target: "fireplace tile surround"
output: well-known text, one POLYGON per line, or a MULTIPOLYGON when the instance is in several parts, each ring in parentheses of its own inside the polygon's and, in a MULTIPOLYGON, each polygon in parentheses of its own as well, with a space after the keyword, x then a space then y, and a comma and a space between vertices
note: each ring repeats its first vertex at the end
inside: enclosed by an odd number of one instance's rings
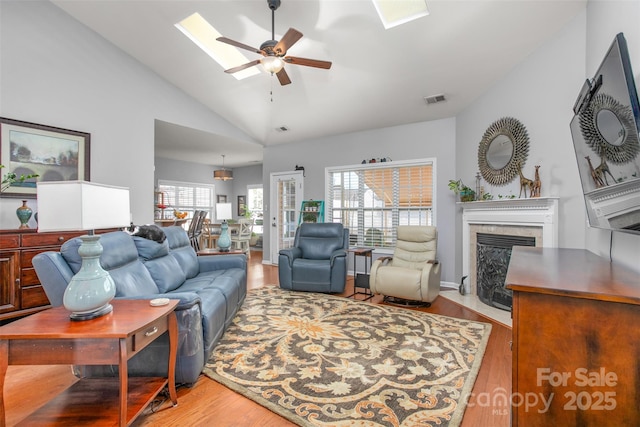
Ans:
POLYGON ((484 201, 460 203, 463 211, 462 220, 462 231, 463 275, 467 275, 469 279, 465 284, 465 293, 476 296, 476 239, 477 233, 486 233, 504 235, 535 237, 537 247, 557 247, 558 239, 558 197, 544 197, 542 198, 510 199, 493 201, 484 201))

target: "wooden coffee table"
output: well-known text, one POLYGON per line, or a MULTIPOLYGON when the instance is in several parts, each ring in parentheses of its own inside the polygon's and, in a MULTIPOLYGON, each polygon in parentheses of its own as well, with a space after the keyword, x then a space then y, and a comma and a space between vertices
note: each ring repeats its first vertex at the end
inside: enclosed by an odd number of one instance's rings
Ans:
POLYGON ((174 311, 179 301, 171 299, 168 305, 157 307, 150 306, 149 300, 112 300, 113 312, 95 319, 83 321, 73 321, 69 319, 69 311, 61 307, 55 307, 21 319, 0 328, 0 425, 5 425, 4 392, 4 383, 8 365, 119 365, 119 377, 109 378, 86 378, 78 381, 68 389, 24 420, 25 425, 75 425, 79 420, 88 425, 115 425, 126 426, 132 422, 167 384, 172 402, 176 406, 175 369, 177 350, 177 321, 174 311), (165 332, 169 332, 170 343, 168 377, 128 377, 127 361, 165 332))

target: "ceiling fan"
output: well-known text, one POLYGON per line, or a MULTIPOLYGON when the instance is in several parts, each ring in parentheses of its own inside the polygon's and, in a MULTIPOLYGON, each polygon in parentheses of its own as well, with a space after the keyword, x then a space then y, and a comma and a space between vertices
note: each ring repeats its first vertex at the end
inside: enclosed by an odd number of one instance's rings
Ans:
POLYGON ((281 85, 286 85, 292 83, 284 68, 285 63, 293 64, 325 69, 331 69, 332 62, 289 56, 285 56, 289 48, 295 44, 304 34, 293 28, 289 28, 280 41, 275 40, 274 23, 275 25, 275 12, 281 4, 281 0, 267 0, 268 6, 272 12, 272 39, 264 42, 258 49, 225 37, 218 37, 216 40, 233 46, 251 51, 262 55, 264 57, 236 67, 225 70, 226 73, 234 73, 256 65, 261 64, 269 72, 276 75, 281 85))

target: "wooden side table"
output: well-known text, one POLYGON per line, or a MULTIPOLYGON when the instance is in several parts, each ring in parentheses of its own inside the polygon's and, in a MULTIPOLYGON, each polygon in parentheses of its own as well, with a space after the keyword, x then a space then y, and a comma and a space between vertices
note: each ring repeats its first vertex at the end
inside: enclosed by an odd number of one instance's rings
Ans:
POLYGON ((167 384, 172 402, 177 405, 177 395, 175 385, 175 367, 177 352, 177 321, 174 311, 179 301, 171 299, 168 305, 157 307, 151 306, 149 300, 112 300, 113 312, 95 319, 84 321, 71 321, 67 310, 62 307, 55 307, 16 321, 0 328, 0 425, 5 425, 4 392, 4 383, 8 365, 47 365, 51 364, 88 365, 119 365, 119 378, 83 378, 32 415, 23 422, 41 425, 74 425, 80 418, 83 423, 94 425, 115 425, 126 426, 132 422, 167 384), (150 377, 128 377, 127 361, 165 332, 169 332, 170 346, 168 372, 168 378, 150 377))
POLYGON ((210 248, 208 249, 202 249, 197 252, 198 257, 199 256, 204 256, 225 255, 240 255, 245 253, 244 251, 235 249, 231 249, 228 251, 224 252, 219 250, 219 249, 210 248))
POLYGON ((370 275, 369 270, 372 264, 372 255, 374 248, 364 247, 356 247, 348 249, 348 251, 353 253, 354 267, 354 293, 346 297, 349 298, 358 295, 363 295, 363 301, 369 300, 374 296, 370 289, 369 280, 370 275), (356 261, 358 256, 364 257, 364 274, 360 273, 356 273, 356 261), (358 291, 357 288, 362 288, 364 291, 358 291))

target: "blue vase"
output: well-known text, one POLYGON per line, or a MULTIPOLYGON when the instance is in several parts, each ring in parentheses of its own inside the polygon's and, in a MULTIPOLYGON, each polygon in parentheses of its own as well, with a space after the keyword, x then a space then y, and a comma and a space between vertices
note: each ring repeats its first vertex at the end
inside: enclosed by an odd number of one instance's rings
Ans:
POLYGON ((223 220, 221 227, 221 232, 217 242, 218 247, 221 252, 229 252, 231 244, 231 239, 228 232, 228 225, 226 221, 227 220, 223 220))
POLYGON ((25 229, 29 228, 28 223, 33 213, 31 208, 27 206, 27 200, 22 201, 23 205, 16 210, 16 214, 21 224, 19 229, 25 229))

